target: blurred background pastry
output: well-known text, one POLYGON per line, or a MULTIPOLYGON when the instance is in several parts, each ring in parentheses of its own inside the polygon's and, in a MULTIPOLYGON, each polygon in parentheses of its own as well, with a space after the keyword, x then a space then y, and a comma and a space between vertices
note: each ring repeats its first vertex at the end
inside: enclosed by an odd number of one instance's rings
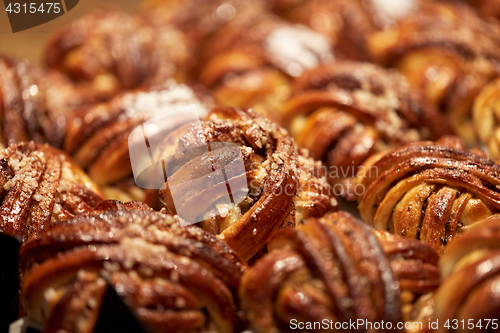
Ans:
POLYGON ((160 83, 171 77, 184 78, 193 56, 188 44, 181 32, 177 31, 171 26, 154 27, 142 17, 125 13, 114 9, 99 9, 66 26, 59 29, 51 36, 46 45, 45 60, 47 66, 59 70, 78 82, 88 82, 93 88, 111 97, 119 91, 136 88, 142 85, 160 83))
MULTIPOLYGON (((19 40, 31 40, 34 50, 20 54, 38 63, 0 56, 0 144, 7 148, 0 151, 0 231, 22 240, 19 271, 21 307, 19 313, 51 332, 93 332, 105 292, 112 287, 144 326, 152 331, 213 332, 287 332, 292 320, 345 322, 359 319, 389 323, 487 319, 497 316, 498 216, 500 209, 500 134, 496 96, 500 86, 500 33, 496 1, 348 0, 145 0, 139 3, 120 2, 118 8, 102 7, 91 0, 45 26, 52 31, 49 38, 26 38, 28 31, 17 34, 19 40), (359 203, 358 209, 345 206, 345 198, 359 203)), ((0 41, 0 52, 21 52, 7 38, 0 41)))
POLYGON ((500 73, 499 30, 498 23, 485 21, 471 8, 463 3, 433 3, 422 6, 419 11, 401 20, 392 28, 374 33, 367 39, 369 51, 374 61, 396 68, 407 77, 411 86, 422 91, 448 118, 455 131, 470 145, 477 144, 477 137, 472 124, 472 106, 474 99, 485 84, 497 77, 500 73))
POLYGON ((4 147, 12 143, 33 140, 39 142, 46 142, 56 147, 61 147, 65 135, 66 117, 76 109, 99 101, 104 98, 100 92, 96 91, 85 85, 75 85, 66 77, 55 71, 42 69, 33 65, 28 61, 0 56, 0 131, 1 135, 0 144, 4 147))
POLYGON ((496 18, 496 19, 500 18, 500 1, 496 0, 465 0, 465 2, 476 8, 479 13, 484 17, 489 18, 496 18))
POLYGON ((480 142, 486 148, 490 158, 498 162, 500 161, 500 131, 499 127, 500 115, 500 110, 497 105, 499 100, 497 96, 500 92, 500 79, 497 79, 483 87, 483 88, 477 96, 474 101, 472 112, 473 112, 473 125, 474 130, 477 135, 480 142))
MULTIPOLYGON (((109 101, 91 106, 80 110, 67 119, 67 134, 64 140, 64 150, 74 157, 76 162, 83 168, 87 170, 93 179, 102 186, 108 198, 125 201, 138 200, 146 202, 155 208, 157 199, 148 197, 148 193, 134 184, 132 168, 129 152, 129 136, 134 129, 139 127, 146 121, 153 121, 157 117, 186 106, 194 105, 197 111, 199 119, 205 117, 213 103, 211 95, 199 85, 178 84, 172 78, 161 84, 140 88, 120 94, 109 101)), ((156 120, 156 122, 164 122, 156 135, 166 135, 187 121, 181 118, 177 119, 156 120)), ((153 134, 149 133, 149 141, 153 140, 153 134)))
POLYGON ((313 68, 321 64, 332 62, 335 58, 333 47, 328 37, 320 34, 304 26, 290 23, 283 20, 277 16, 256 6, 252 6, 250 9, 236 13, 234 18, 223 26, 203 43, 200 52, 200 68, 199 81, 214 91, 214 95, 218 104, 246 108, 251 107, 272 117, 283 100, 289 96, 291 79, 298 76, 309 68, 313 68))
POLYGON ((289 21, 306 25, 331 39, 339 59, 369 60, 369 55, 366 46, 366 39, 371 33, 388 28, 404 17, 418 11, 420 6, 424 1, 418 0, 399 1, 361 0, 342 0, 330 1, 312 0, 308 1, 296 0, 274 0, 270 2, 274 11, 289 21))

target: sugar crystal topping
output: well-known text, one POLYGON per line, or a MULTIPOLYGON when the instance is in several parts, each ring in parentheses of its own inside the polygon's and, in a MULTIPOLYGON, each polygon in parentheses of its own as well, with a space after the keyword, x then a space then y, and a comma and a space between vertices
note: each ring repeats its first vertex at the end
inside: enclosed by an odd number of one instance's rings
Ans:
POLYGON ((304 26, 297 25, 285 26, 276 29, 266 38, 264 46, 272 61, 279 67, 288 74, 295 77, 300 76, 305 68, 313 68, 323 63, 333 60, 333 54, 328 39, 324 36, 304 26))
POLYGON ((8 159, 9 166, 11 167, 14 172, 15 176, 4 184, 4 189, 8 191, 17 184, 21 184, 23 189, 22 193, 32 193, 38 186, 38 179, 41 170, 36 169, 37 164, 43 164, 45 161, 45 155, 41 152, 34 152, 28 156, 18 151, 16 153, 8 159))
POLYGON ((122 117, 126 119, 139 117, 154 118, 167 112, 191 105, 195 104, 200 117, 205 117, 208 112, 194 92, 189 86, 177 83, 172 78, 163 85, 162 89, 145 92, 141 92, 137 94, 128 94, 124 96, 124 107, 125 111, 122 117))

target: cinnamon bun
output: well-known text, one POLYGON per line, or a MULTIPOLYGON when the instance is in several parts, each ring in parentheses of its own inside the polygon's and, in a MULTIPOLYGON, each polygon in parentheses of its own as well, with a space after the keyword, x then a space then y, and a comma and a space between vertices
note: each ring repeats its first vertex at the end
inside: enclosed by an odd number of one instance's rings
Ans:
POLYGON ((335 208, 337 203, 326 180, 324 170, 319 163, 299 152, 292 138, 279 126, 255 112, 229 108, 213 108, 204 122, 185 125, 166 137, 155 159, 157 161, 163 160, 163 169, 168 178, 159 194, 169 213, 178 214, 190 223, 201 222, 201 227, 216 234, 247 261, 264 247, 273 231, 295 225, 310 216, 318 217, 335 208))
POLYGON ((474 224, 478 224, 500 210, 500 195, 498 187, 500 183, 500 166, 482 156, 464 150, 464 145, 457 140, 450 139, 436 143, 427 142, 404 146, 372 157, 365 164, 362 172, 358 173, 358 185, 366 190, 360 198, 359 211, 364 221, 378 229, 382 229, 409 238, 419 239, 433 248, 439 253, 443 253, 446 245, 456 238, 474 224))
MULTIPOLYGON (((330 329, 338 328, 335 324, 363 319, 372 322, 384 322, 394 324, 404 320, 402 304, 411 308, 413 303, 423 292, 435 290, 439 282, 439 272, 437 266, 438 255, 429 247, 414 240, 406 239, 380 231, 370 230, 363 222, 344 212, 337 212, 328 215, 321 219, 312 218, 296 228, 277 231, 268 244, 269 252, 244 274, 239 290, 241 306, 246 313, 252 327, 256 332, 293 331, 291 325, 294 318, 297 323, 328 322, 330 329)), ((321 331, 316 327, 303 327, 308 331, 321 331)), ((372 329, 357 328, 361 331, 376 331, 372 329)))
POLYGON ((364 1, 358 0, 340 0, 332 1, 312 0, 306 1, 282 0, 271 1, 273 10, 289 21, 306 25, 318 32, 331 38, 338 58, 366 61, 370 59, 366 46, 366 38, 372 33, 389 27, 402 18, 418 10, 421 1, 415 0, 399 1, 395 2, 371 0, 364 1))
MULTIPOLYGON (((473 226, 460 238, 453 242, 442 257, 439 264, 443 278, 441 285, 434 295, 435 307, 435 318, 444 324, 448 321, 451 323, 463 320, 468 323, 474 323, 474 329, 479 332, 497 331, 500 309, 500 303, 498 299, 498 287, 500 279, 500 219, 499 215, 493 215, 481 223, 473 226)), ((443 324, 437 332, 452 332, 455 325, 451 325, 448 329, 443 324)))
POLYGON ((114 9, 108 8, 98 10, 56 31, 48 41, 45 54, 45 61, 49 67, 59 70, 79 82, 86 82, 96 90, 109 97, 122 90, 132 89, 147 84, 158 84, 171 77, 184 78, 183 74, 193 63, 190 46, 181 32, 170 26, 155 26, 145 18, 137 15, 133 16, 114 9))
POLYGON ((39 142, 46 142, 56 147, 61 147, 65 132, 66 117, 77 108, 92 104, 102 99, 101 95, 85 86, 78 86, 73 84, 64 76, 52 70, 44 70, 36 67, 27 61, 23 60, 0 57, 0 142, 4 147, 12 143, 33 140, 39 142))
POLYGON ((64 153, 45 144, 40 144, 32 142, 24 142, 11 145, 6 149, 0 152, 0 232, 15 236, 25 240, 33 238, 54 221, 71 218, 76 215, 92 211, 94 206, 104 199, 100 190, 90 178, 64 153))
POLYGON ((291 97, 286 101, 281 109, 282 121, 294 137, 299 147, 308 149, 312 157, 326 162, 331 168, 329 177, 334 184, 346 182, 342 187, 342 194, 350 198, 354 195, 347 189, 350 178, 354 177, 359 167, 371 154, 427 138, 435 139, 451 131, 447 123, 435 108, 422 96, 412 90, 403 76, 392 70, 385 70, 375 64, 350 62, 338 62, 308 71, 295 81, 291 97))
POLYGON ((212 329, 222 332, 241 332, 241 325, 235 302, 235 295, 242 274, 248 266, 226 244, 197 227, 181 227, 177 218, 170 215, 143 210, 104 210, 100 214, 80 216, 70 220, 54 222, 40 234, 23 245, 20 251, 21 266, 24 273, 21 290, 21 301, 30 319, 43 326, 45 331, 92 332, 97 319, 103 295, 108 284, 116 290, 144 326, 158 332, 202 332, 212 329))
POLYGON ((500 111, 497 105, 500 98, 496 95, 500 93, 500 79, 496 79, 483 88, 474 101, 472 112, 473 112, 473 127, 481 144, 487 147, 490 158, 496 161, 500 161, 500 111))
POLYGON ((484 21, 473 9, 464 4, 454 3, 429 3, 419 11, 402 20, 393 28, 375 33, 368 38, 368 46, 374 60, 396 68, 407 77, 412 87, 419 89, 437 106, 445 113, 456 132, 470 144, 476 143, 477 138, 471 122, 471 108, 474 99, 484 85, 500 75, 500 48, 499 27, 497 23, 484 21))
POLYGON ((214 95, 218 103, 222 105, 245 108, 253 107, 264 112, 273 112, 288 95, 290 86, 291 78, 299 76, 307 68, 311 68, 335 60, 331 44, 328 38, 304 26, 287 23, 278 17, 259 8, 252 8, 248 10, 237 12, 235 17, 204 42, 201 49, 201 61, 203 65, 200 71, 199 81, 214 91, 214 95))
MULTIPOLYGON (((179 84, 171 79, 160 85, 139 89, 121 94, 106 102, 76 112, 68 118, 64 148, 75 160, 80 166, 86 170, 94 181, 102 186, 109 199, 118 199, 123 201, 136 200, 143 201, 155 206, 157 196, 145 191, 136 185, 134 181, 129 152, 129 136, 134 129, 139 127, 145 122, 167 114, 172 111, 191 105, 196 107, 199 117, 205 116, 213 102, 211 96, 203 89, 195 85, 179 84)), ((158 125, 166 129, 173 119, 163 119, 164 124, 158 125)))

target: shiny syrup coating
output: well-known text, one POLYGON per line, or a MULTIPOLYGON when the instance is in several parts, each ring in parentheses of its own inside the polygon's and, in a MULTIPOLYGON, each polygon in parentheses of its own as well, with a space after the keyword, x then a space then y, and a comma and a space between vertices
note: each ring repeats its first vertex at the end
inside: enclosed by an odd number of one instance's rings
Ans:
POLYGON ((366 187, 366 192, 359 199, 359 210, 364 221, 378 229, 386 230, 405 237, 419 239, 432 247, 439 253, 443 253, 447 244, 464 233, 471 225, 479 224, 500 209, 500 194, 497 187, 500 183, 500 166, 482 156, 467 151, 451 138, 446 141, 416 143, 374 156, 365 165, 365 170, 373 169, 378 171, 369 174, 368 172, 358 174, 358 183, 366 187))
MULTIPOLYGON (((429 247, 416 241, 378 231, 371 230, 359 220, 345 212, 334 212, 320 219, 311 218, 297 228, 277 231, 268 244, 269 253, 259 260, 244 274, 240 288, 241 307, 246 311, 252 328, 257 332, 270 332, 276 329, 291 331, 289 323, 292 318, 299 318, 304 321, 320 321, 324 319, 340 322, 361 319, 376 321, 395 322, 406 319, 402 312, 403 293, 409 294, 416 298, 425 292, 434 290, 439 282, 439 273, 437 267, 438 254, 429 247)), ((412 307, 412 301, 405 306, 412 307)))
MULTIPOLYGON (((185 187, 182 203, 189 206, 190 215, 202 216, 201 227, 217 235, 245 259, 249 259, 263 248, 273 231, 294 226, 310 216, 320 217, 327 212, 336 208, 337 203, 326 180, 324 172, 319 163, 314 161, 304 154, 299 152, 293 140, 285 130, 256 112, 230 108, 213 108, 205 120, 200 123, 188 124, 173 132, 164 139, 160 153, 166 156, 178 156, 178 159, 166 160, 165 169, 171 178, 159 192, 160 198, 170 213, 175 213, 174 200, 169 187, 171 180, 185 187), (245 167, 244 174, 232 174, 230 168, 226 169, 228 180, 242 179, 248 184, 248 191, 241 202, 223 203, 218 199, 228 191, 224 182, 213 184, 213 188, 207 188, 200 192, 196 190, 198 182, 194 172, 202 167, 202 163, 208 159, 193 153, 196 147, 200 147, 200 141, 206 150, 206 143, 219 142, 232 143, 240 151, 245 167), (215 217, 203 219, 203 214, 216 210, 215 217), (199 201, 204 192, 211 194, 199 201), (174 154, 185 150, 185 154, 174 154), (174 174, 168 170, 175 170, 174 174)), ((212 158, 225 158, 226 150, 210 152, 212 158)), ((232 197, 236 197, 240 194, 235 190, 232 197)))
POLYGON ((97 186, 71 159, 67 154, 45 144, 40 144, 32 142, 26 142, 11 145, 0 153, 0 193, 1 205, 0 232, 19 237, 23 240, 31 239, 54 221, 67 219, 80 214, 92 211, 94 206, 104 199, 102 192, 97 186))
POLYGON ((122 207, 117 211, 115 203, 103 204, 100 214, 88 214, 70 220, 56 222, 22 247, 20 257, 24 274, 21 290, 21 298, 28 315, 49 331, 65 330, 79 332, 91 332, 96 321, 100 303, 108 281, 132 310, 145 325, 159 332, 178 331, 202 332, 212 326, 221 332, 235 332, 240 324, 233 293, 237 290, 240 278, 247 265, 224 243, 196 226, 181 227, 177 218, 167 214, 153 212, 144 206, 139 211, 137 206, 122 207))

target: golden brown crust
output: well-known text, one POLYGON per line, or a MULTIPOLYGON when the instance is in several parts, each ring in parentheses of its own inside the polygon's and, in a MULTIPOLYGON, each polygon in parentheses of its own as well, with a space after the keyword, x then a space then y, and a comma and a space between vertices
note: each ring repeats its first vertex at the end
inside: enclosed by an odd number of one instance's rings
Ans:
POLYGON ((318 32, 331 38, 336 54, 337 58, 342 58, 364 60, 368 60, 365 44, 365 37, 372 32, 378 30, 377 24, 373 21, 373 15, 370 1, 345 0, 335 1, 298 1, 278 0, 273 2, 273 9, 283 17, 292 22, 308 25, 318 32))
MULTIPOLYGON (((206 110, 212 103, 211 97, 205 90, 198 87, 178 84, 173 80, 168 80, 162 84, 147 88, 139 89, 118 95, 106 103, 97 104, 89 108, 74 113, 67 121, 64 149, 73 156, 78 164, 89 172, 89 174, 96 183, 107 186, 112 185, 114 190, 109 191, 111 195, 121 200, 119 192, 128 197, 142 201, 146 200, 145 193, 129 180, 132 176, 132 168, 129 153, 129 136, 133 130, 148 120, 174 110, 194 104, 200 116, 206 115, 206 110)), ((163 127, 173 120, 163 119, 163 127)))
POLYGON ((144 0, 141 5, 141 16, 146 17, 148 21, 152 22, 156 25, 171 25, 182 31, 194 45, 198 45, 227 23, 235 18, 237 13, 251 11, 256 9, 260 11, 265 9, 265 2, 259 0, 250 2, 243 0, 235 0, 230 2, 226 2, 219 0, 144 0))
MULTIPOLYGON (((476 323, 480 320, 484 321, 485 325, 481 327, 475 326, 478 332, 488 331, 485 326, 488 319, 498 319, 498 314, 500 310, 500 304, 498 296, 497 287, 500 280, 500 219, 498 215, 494 215, 481 223, 470 228, 463 236, 452 243, 447 249, 440 261, 440 267, 444 280, 434 296, 435 302, 435 318, 443 322, 463 319, 472 321, 476 323)), ((444 326, 439 332, 447 332, 444 326)), ((490 325, 489 329, 494 330, 490 325)))
MULTIPOLYGON (((160 193, 160 199, 171 213, 189 206, 189 210, 192 220, 203 220, 201 227, 217 234, 247 261, 265 245, 271 233, 281 227, 288 227, 310 216, 321 216, 336 206, 320 165, 307 157, 300 155, 291 137, 274 123, 254 112, 227 108, 214 108, 205 121, 200 124, 188 124, 166 137, 160 153, 167 157, 185 151, 179 162, 171 158, 165 160, 165 169, 169 179, 160 193), (190 156, 188 149, 205 146, 208 142, 223 142, 235 144, 234 148, 211 152, 215 161, 222 161, 234 149, 234 154, 241 154, 246 170, 233 171, 228 163, 226 172, 229 180, 233 181, 242 178, 248 186, 248 193, 243 189, 233 192, 232 196, 236 198, 244 194, 244 200, 230 204, 222 202, 227 191, 225 183, 212 184, 214 190, 203 187, 203 192, 198 192, 198 173, 204 170, 202 163, 212 160, 198 155, 190 156), (184 186, 182 207, 175 207, 170 189, 175 184, 184 186), (217 216, 206 220, 200 215, 210 211, 215 211, 217 216), (171 169, 178 170, 172 174, 171 169)), ((217 170, 222 166, 213 165, 217 170)))
MULTIPOLYGON (((500 167, 492 161, 472 153, 429 142, 424 142, 395 149, 372 159, 365 164, 362 172, 358 173, 358 182, 366 191, 360 199, 359 210, 365 222, 379 229, 387 230, 405 237, 420 239, 440 253, 444 251, 445 245, 457 237, 470 226, 483 220, 500 209, 500 194, 497 187, 500 183, 500 167)), ((453 139, 447 142, 453 144, 453 139)))
POLYGON ((500 80, 496 79, 484 87, 475 99, 473 106, 473 121, 474 129, 480 142, 487 147, 490 158, 496 161, 500 161, 500 130, 499 126, 500 122, 500 114, 498 104, 498 94, 500 91, 500 80))
MULTIPOLYGON (((480 14, 485 18, 500 18, 500 1, 496 0, 465 0, 468 4, 475 8, 478 12, 480 14)), ((456 1, 459 2, 461 1, 456 1)))
POLYGON ((11 145, 0 153, 0 184, 1 188, 0 195, 2 202, 0 208, 1 213, 0 228, 1 232, 20 237, 24 240, 30 239, 38 234, 44 228, 55 220, 69 218, 75 215, 91 211, 93 207, 103 200, 103 196, 100 190, 82 170, 64 153, 44 144, 37 144, 33 142, 27 142, 11 145))
POLYGON ((486 83, 500 74, 499 28, 496 23, 487 22, 480 18, 474 10, 463 4, 452 3, 426 5, 418 12, 401 21, 398 25, 391 29, 373 34, 367 41, 372 55, 376 61, 396 67, 407 77, 411 85, 420 90, 448 116, 456 132, 470 144, 474 143, 477 138, 471 124, 471 108, 474 98, 486 83))
POLYGON ((425 0, 415 0, 393 3, 387 1, 361 0, 339 0, 333 1, 311 0, 306 1, 286 0, 271 0, 273 10, 286 19, 292 22, 304 24, 309 26, 320 33, 330 37, 334 46, 337 58, 367 61, 371 59, 366 46, 366 39, 372 33, 389 28, 402 19, 418 11, 420 6, 429 1, 425 0))
MULTIPOLYGON (((308 71, 295 81, 291 98, 283 105, 281 114, 283 121, 297 141, 299 147, 308 149, 311 155, 315 158, 326 161, 328 165, 340 170, 331 178, 346 178, 345 174, 352 176, 357 168, 373 153, 419 140, 427 137, 436 138, 451 131, 436 109, 421 96, 411 90, 403 76, 393 71, 389 71, 372 64, 355 62, 339 62, 308 71)), ((331 179, 336 183, 342 179, 331 179)))
POLYGON ((1 143, 5 146, 11 143, 33 140, 40 142, 47 142, 56 147, 61 147, 65 131, 65 117, 76 108, 100 100, 101 96, 85 87, 74 86, 65 76, 51 70, 43 70, 34 66, 27 61, 0 57, 0 123, 1 143))
POLYGON ((419 294, 424 290, 431 290, 436 287, 439 277, 436 265, 437 261, 437 254, 427 246, 399 237, 378 232, 374 233, 360 221, 344 211, 330 214, 319 220, 311 218, 294 229, 287 229, 276 232, 268 245, 269 253, 257 262, 243 277, 240 288, 241 305, 254 329, 258 332, 272 332, 275 328, 286 331, 290 329, 289 320, 293 318, 305 322, 320 321, 324 319, 342 322, 360 319, 389 322, 393 323, 402 319, 400 293, 407 290, 419 294), (423 256, 414 252, 417 248, 429 256, 423 256))
POLYGON ((274 111, 289 93, 290 77, 295 77, 299 75, 307 68, 311 68, 334 59, 330 43, 327 37, 321 35, 303 26, 288 23, 268 12, 264 6, 255 5, 246 7, 236 11, 235 17, 204 42, 200 52, 203 66, 200 70, 199 81, 214 90, 214 94, 218 102, 222 105, 245 108, 252 107, 265 111, 274 111))
POLYGON ((26 272, 22 287, 23 303, 29 315, 48 330, 62 329, 78 332, 91 332, 96 319, 96 314, 106 281, 114 287, 143 323, 161 332, 171 331, 174 326, 176 331, 201 332, 213 325, 221 332, 237 332, 238 318, 232 290, 237 290, 240 278, 247 265, 233 253, 224 243, 197 227, 180 227, 178 219, 168 215, 147 211, 125 210, 108 210, 98 215, 82 216, 71 220, 57 222, 34 239, 26 243, 21 250, 21 261, 26 272))
POLYGON ((188 47, 182 34, 169 26, 155 27, 144 18, 127 14, 111 8, 98 10, 56 31, 47 43, 45 57, 47 65, 67 74, 77 81, 89 82, 94 89, 100 91, 109 97, 121 90, 136 88, 147 83, 160 83, 174 75, 177 70, 176 66, 183 67, 189 65, 188 47))

